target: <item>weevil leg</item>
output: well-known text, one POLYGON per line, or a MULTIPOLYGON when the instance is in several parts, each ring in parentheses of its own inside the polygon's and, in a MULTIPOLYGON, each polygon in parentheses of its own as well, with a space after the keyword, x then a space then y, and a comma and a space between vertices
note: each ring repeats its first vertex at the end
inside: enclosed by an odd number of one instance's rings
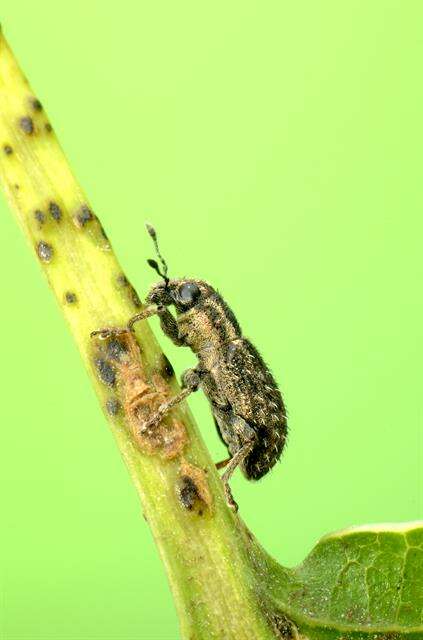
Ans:
POLYGON ((177 395, 160 405, 156 413, 141 425, 140 429, 140 433, 142 433, 158 426, 163 419, 170 411, 173 407, 180 403, 184 400, 194 391, 193 389, 185 388, 177 395))
POLYGON ((129 330, 127 327, 106 327, 90 332, 90 337, 98 337, 102 340, 105 340, 111 337, 119 335, 127 334, 129 330))
POLYGON ((252 450, 255 444, 257 436, 254 430, 244 419, 234 414, 230 420, 233 431, 239 442, 239 447, 235 452, 227 463, 225 471, 221 477, 224 488, 225 495, 228 506, 236 512, 239 507, 233 497, 231 490, 229 486, 229 482, 236 468, 239 466, 252 450))
POLYGON ((251 451, 254 445, 254 440, 243 445, 228 462, 226 469, 221 478, 224 488, 227 505, 236 512, 238 509, 238 505, 234 499, 229 485, 229 481, 236 468, 245 458, 251 451))
POLYGON ((180 337, 179 333, 179 329, 177 321, 170 311, 166 308, 162 308, 164 309, 158 313, 160 321, 161 328, 167 337, 169 337, 176 346, 182 346, 185 344, 184 339, 180 337))
POLYGON ((149 305, 142 311, 131 318, 128 322, 127 326, 130 331, 133 331, 133 327, 135 323, 148 318, 154 315, 159 315, 165 311, 165 307, 161 305, 152 304, 149 305))
POLYGON ((216 469, 220 469, 225 467, 230 462, 232 458, 229 457, 229 458, 223 460, 215 464, 216 469))
POLYGON ((113 336, 120 335, 130 332, 133 332, 133 325, 137 322, 148 318, 155 314, 160 315, 165 308, 159 305, 153 304, 148 306, 141 312, 130 319, 126 327, 105 327, 91 332, 90 336, 95 337, 97 336, 101 339, 107 339, 113 336))
POLYGON ((149 418, 146 422, 144 422, 140 428, 141 433, 158 426, 164 417, 169 413, 172 408, 180 403, 188 397, 192 393, 198 390, 200 383, 200 373, 195 369, 188 369, 181 375, 182 385, 182 389, 180 393, 162 404, 154 415, 149 418))
POLYGON ((153 315, 158 315, 160 320, 161 327, 166 336, 169 337, 176 346, 181 346, 185 344, 183 339, 180 337, 178 324, 175 318, 169 310, 164 305, 150 305, 146 309, 133 317, 128 323, 129 329, 133 330, 133 325, 137 322, 153 315))
POLYGON ((182 373, 181 378, 181 383, 183 388, 188 388, 196 392, 199 388, 201 383, 201 377, 202 373, 199 368, 189 368, 182 373))

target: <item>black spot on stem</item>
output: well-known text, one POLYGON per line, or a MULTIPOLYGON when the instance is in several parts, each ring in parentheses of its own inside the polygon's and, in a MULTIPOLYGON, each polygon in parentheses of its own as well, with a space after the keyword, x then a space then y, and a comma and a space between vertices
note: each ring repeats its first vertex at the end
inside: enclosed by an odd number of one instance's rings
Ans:
POLYGON ((125 345, 117 339, 111 339, 107 345, 107 354, 109 358, 113 360, 120 361, 123 355, 127 353, 127 349, 125 345))
POLYGON ((58 223, 61 219, 62 215, 61 209, 57 203, 53 201, 52 200, 49 204, 49 212, 53 219, 57 221, 58 223))
POLYGON ((34 214, 35 219, 40 223, 38 224, 43 225, 45 221, 45 217, 44 213, 40 210, 37 209, 34 213, 34 214))
POLYGON ((78 226, 83 227, 88 224, 88 223, 94 219, 94 215, 90 208, 86 205, 84 205, 86 204, 82 205, 79 211, 76 216, 76 219, 78 226))
POLYGON ((52 218, 57 222, 61 222, 60 221, 62 217, 62 211, 57 202, 53 202, 49 202, 48 209, 52 218))
POLYGON ((106 409, 108 414, 112 416, 116 416, 119 412, 121 408, 121 404, 117 398, 109 398, 106 402, 106 409))
POLYGON ((32 118, 28 116, 22 116, 19 121, 19 125, 23 132, 29 135, 31 135, 34 131, 34 124, 32 118))
POLYGON ((45 262, 50 262, 53 256, 54 251, 51 245, 44 241, 39 241, 37 245, 37 253, 40 259, 45 262))
POLYGON ((192 510, 199 496, 196 485, 192 478, 188 476, 182 476, 180 481, 181 483, 179 489, 179 497, 180 501, 185 509, 192 510))
POLYGON ((35 111, 42 111, 43 108, 41 103, 37 98, 33 97, 31 98, 30 99, 30 103, 32 107, 35 111))
POLYGON ((116 381, 116 373, 114 369, 110 363, 102 358, 95 359, 95 365, 97 369, 100 379, 103 383, 109 386, 114 386, 116 381))
POLYGON ((75 293, 71 291, 67 291, 65 294, 65 299, 68 304, 75 304, 77 301, 77 297, 75 293))

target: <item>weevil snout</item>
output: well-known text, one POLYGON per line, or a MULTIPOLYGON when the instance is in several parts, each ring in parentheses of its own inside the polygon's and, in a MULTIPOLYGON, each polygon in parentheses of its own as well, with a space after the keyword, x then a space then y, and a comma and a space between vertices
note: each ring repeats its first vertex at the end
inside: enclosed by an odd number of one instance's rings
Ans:
POLYGON ((172 305, 174 302, 171 289, 168 283, 160 282, 153 286, 148 295, 146 299, 148 303, 166 306, 172 305))

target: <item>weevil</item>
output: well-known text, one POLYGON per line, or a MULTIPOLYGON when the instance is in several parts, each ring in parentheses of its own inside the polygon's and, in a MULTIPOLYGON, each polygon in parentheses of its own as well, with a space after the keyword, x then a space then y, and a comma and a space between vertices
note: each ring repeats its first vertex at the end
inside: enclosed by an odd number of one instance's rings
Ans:
MULTIPOLYGON (((202 389, 208 399, 218 433, 228 450, 229 458, 217 464, 217 468, 226 467, 222 479, 228 505, 236 511, 237 507, 229 486, 229 480, 238 465, 247 479, 257 480, 265 475, 275 464, 281 456, 287 437, 287 422, 285 406, 275 379, 255 347, 243 334, 235 315, 219 293, 209 284, 203 280, 186 278, 172 279, 168 278, 168 266, 160 252, 156 233, 153 227, 147 224, 147 230, 153 241, 161 266, 155 260, 149 259, 148 264, 160 275, 161 281, 153 285, 146 299, 147 307, 129 320, 127 330, 132 331, 135 323, 154 315, 158 316, 163 331, 176 346, 188 346, 198 358, 196 366, 185 371, 181 376, 182 386, 181 392, 161 405, 153 416, 140 427, 140 431, 154 428, 172 408, 193 392, 202 389), (175 315, 168 308, 174 307, 175 315)), ((92 333, 106 337, 119 330, 102 329, 92 333)))

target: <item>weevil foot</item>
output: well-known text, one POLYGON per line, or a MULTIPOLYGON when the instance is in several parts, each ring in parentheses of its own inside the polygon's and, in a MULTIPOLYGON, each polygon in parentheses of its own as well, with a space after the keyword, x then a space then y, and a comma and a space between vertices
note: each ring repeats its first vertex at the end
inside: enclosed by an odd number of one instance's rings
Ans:
POLYGON ((223 482, 225 496, 227 505, 230 509, 236 513, 238 510, 238 505, 236 501, 235 501, 233 497, 232 492, 227 482, 223 482))
POLYGON ((140 430, 140 434, 155 428, 157 427, 165 416, 167 416, 172 408, 180 403, 188 397, 193 391, 193 389, 187 388, 183 388, 180 393, 172 398, 161 404, 156 413, 152 416, 145 422, 141 425, 140 430))
POLYGON ((139 435, 142 435, 150 431, 153 431, 159 425, 163 418, 165 414, 159 411, 150 418, 150 419, 142 423, 139 428, 139 435))
POLYGON ((102 340, 105 340, 111 337, 126 334, 130 332, 130 329, 126 327, 105 327, 91 332, 90 338, 97 337, 102 340))

